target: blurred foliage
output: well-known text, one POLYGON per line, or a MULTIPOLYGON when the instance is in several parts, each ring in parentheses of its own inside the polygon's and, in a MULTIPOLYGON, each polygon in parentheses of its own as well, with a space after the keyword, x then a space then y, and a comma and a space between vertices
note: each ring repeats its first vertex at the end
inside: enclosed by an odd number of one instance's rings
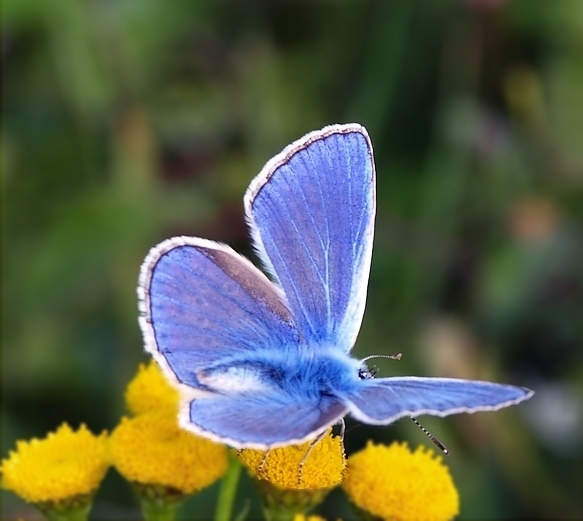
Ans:
MULTIPOLYGON (((461 491, 463 519, 562 519, 583 517, 583 250, 583 2, 515 0, 242 1, 80 0, 3 0, 2 233, 3 249, 2 455, 20 438, 42 436, 62 422, 86 422, 93 431, 114 427, 123 411, 122 390, 144 356, 137 324, 136 283, 140 263, 151 245, 178 233, 224 241, 252 257, 241 200, 247 184, 267 160, 294 139, 325 124, 357 121, 367 126, 375 148, 378 176, 378 217, 367 310, 356 354, 404 352, 403 362, 378 362, 382 374, 413 374, 483 378, 526 385, 538 392, 531 402, 498 413, 423 420, 449 447, 453 477, 461 491)), ((118 477, 111 471, 97 499, 94 519, 128 519, 136 514, 136 505, 118 477)), ((386 427, 349 429, 346 440, 349 454, 364 445, 367 438, 428 443, 409 421, 386 427)), ((210 517, 217 497, 215 487, 192 500, 184 516, 203 519, 210 517)), ((35 514, 13 496, 3 493, 3 518, 33 518, 35 514)), ((333 493, 320 512, 329 517, 351 518, 347 503, 333 493)))

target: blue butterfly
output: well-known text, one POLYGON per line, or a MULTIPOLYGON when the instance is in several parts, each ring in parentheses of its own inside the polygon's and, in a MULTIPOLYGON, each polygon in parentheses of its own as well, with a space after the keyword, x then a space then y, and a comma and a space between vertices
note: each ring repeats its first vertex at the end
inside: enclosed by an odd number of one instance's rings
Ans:
POLYGON ((142 265, 138 287, 140 322, 147 350, 182 393, 179 421, 184 429, 234 447, 264 449, 300 443, 316 438, 348 413, 361 422, 386 426, 402 417, 426 414, 442 416, 464 412, 493 411, 531 398, 533 391, 515 386, 459 379, 410 377, 373 378, 363 362, 350 356, 363 318, 372 253, 375 209, 375 173, 371 142, 365 129, 357 124, 331 125, 300 138, 269 161, 247 189, 243 202, 256 252, 272 279, 225 244, 194 237, 173 237, 152 248, 142 265))

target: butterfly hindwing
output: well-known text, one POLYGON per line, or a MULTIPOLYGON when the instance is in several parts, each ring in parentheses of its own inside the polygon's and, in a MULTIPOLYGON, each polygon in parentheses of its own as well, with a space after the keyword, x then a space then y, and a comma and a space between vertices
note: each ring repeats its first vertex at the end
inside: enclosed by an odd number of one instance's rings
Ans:
POLYGON ((346 397, 352 415, 361 421, 372 424, 389 424, 404 416, 416 416, 426 414, 444 417, 448 415, 464 412, 493 411, 518 403, 531 397, 533 393, 526 388, 483 381, 443 378, 402 377, 366 379, 360 382, 359 388, 346 397))
POLYGON ((309 345, 333 345, 346 352, 352 348, 359 330, 364 310, 372 250, 375 204, 375 177, 371 145, 366 131, 358 124, 331 126, 310 134, 292 144, 269 162, 251 184, 245 196, 246 214, 257 251, 263 262, 283 289, 299 330, 309 345))
POLYGON ((311 400, 290 400, 289 396, 281 393, 264 392, 260 393, 222 395, 218 394, 183 404, 180 414, 181 425, 196 433, 238 448, 245 447, 263 449, 292 444, 299 444, 313 438, 343 417, 348 410, 340 400, 328 396, 316 397, 311 400))

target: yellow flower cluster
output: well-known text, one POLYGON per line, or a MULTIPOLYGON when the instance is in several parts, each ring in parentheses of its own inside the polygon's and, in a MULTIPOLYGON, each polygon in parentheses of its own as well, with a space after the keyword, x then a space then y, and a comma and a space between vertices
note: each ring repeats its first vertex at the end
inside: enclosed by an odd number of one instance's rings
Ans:
POLYGON ((147 366, 140 364, 137 375, 134 378, 127 386, 125 394, 126 405, 128 409, 132 414, 137 415, 149 411, 162 409, 168 407, 172 407, 177 410, 179 401, 179 392, 170 384, 154 361, 151 361, 147 366))
POLYGON ((177 420, 179 395, 177 390, 169 384, 156 363, 152 361, 147 367, 141 365, 136 376, 128 385, 125 396, 128 409, 137 415, 131 418, 124 418, 112 434, 110 440, 110 453, 114 467, 129 481, 146 485, 158 485, 167 486, 177 490, 184 494, 191 494, 211 484, 223 475, 227 468, 227 448, 179 428, 177 420))
POLYGON ((305 457, 312 443, 308 442, 301 445, 283 447, 270 450, 266 456, 265 451, 246 449, 239 452, 239 457, 248 468, 253 477, 266 480, 282 488, 289 489, 327 489, 335 486, 342 482, 346 473, 346 462, 341 437, 333 437, 331 431, 312 448, 306 459, 305 457), (300 463, 305 459, 304 464, 300 474, 300 463))
MULTIPOLYGON (((17 449, 1 462, 2 486, 48 512, 54 506, 90 508, 91 500, 111 462, 128 481, 135 484, 144 508, 148 508, 147 494, 159 489, 169 511, 178 506, 175 500, 196 492, 218 480, 228 470, 227 448, 179 428, 177 420, 179 393, 166 379, 154 361, 147 366, 140 366, 137 374, 125 390, 126 405, 134 416, 123 419, 108 439, 106 432, 95 436, 83 424, 76 433, 66 423, 43 439, 17 442, 17 449)), ((294 521, 321 521, 317 516, 306 516, 302 514, 320 503, 329 490, 341 484, 352 503, 366 516, 395 521, 415 519, 446 521, 459 514, 459 496, 448 469, 434 452, 421 446, 412 453, 405 443, 386 446, 369 443, 366 448, 348 459, 349 477, 342 439, 332 436, 331 428, 317 444, 307 443, 264 451, 245 449, 237 454, 256 481, 266 509, 273 513, 284 512, 288 518, 295 514, 294 521)), ((163 504, 154 499, 156 509, 163 504)))
POLYGON ((2 461, 1 467, 3 488, 13 491, 27 501, 33 503, 63 500, 82 495, 91 494, 97 489, 109 466, 107 455, 107 435, 104 431, 99 437, 94 435, 82 424, 76 433, 66 424, 62 424, 56 432, 50 434, 44 439, 33 439, 29 441, 18 441, 16 451, 11 451, 8 458, 2 461))
POLYGON ((163 410, 146 413, 130 419, 124 418, 111 435, 110 446, 112 459, 118 471, 129 481, 145 484, 165 485, 189 494, 208 486, 223 475, 227 468, 227 457, 225 447, 194 435, 178 427, 175 412, 163 410))
POLYGON ((400 521, 419 519, 430 521, 443 521, 450 520, 459 513, 459 496, 448 469, 432 450, 419 446, 415 452, 411 452, 405 443, 393 443, 390 447, 369 443, 366 448, 348 458, 349 476, 342 486, 353 503, 358 507, 385 520, 400 521))

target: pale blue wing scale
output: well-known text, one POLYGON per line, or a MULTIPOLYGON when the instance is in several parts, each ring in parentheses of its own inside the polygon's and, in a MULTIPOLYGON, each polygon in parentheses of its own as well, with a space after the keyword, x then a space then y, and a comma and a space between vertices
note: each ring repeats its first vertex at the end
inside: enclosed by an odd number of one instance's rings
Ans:
POLYGON ((253 353, 299 345, 299 335, 280 289, 249 261, 224 245, 207 240, 189 237, 177 237, 163 242, 152 250, 143 264, 138 288, 141 315, 140 323, 146 342, 146 350, 150 352, 174 381, 197 387, 196 372, 214 365, 248 358, 253 353))
POLYGON ((373 424, 389 424, 404 416, 434 415, 442 417, 463 412, 470 413, 481 411, 493 411, 522 402, 534 395, 531 390, 516 386, 480 381, 444 378, 398 377, 361 380, 357 389, 345 396, 352 415, 361 421, 373 424))
POLYGON ((337 398, 325 395, 311 400, 292 400, 287 394, 264 392, 265 393, 217 394, 183 403, 180 413, 180 422, 181 426, 195 433, 238 448, 251 448, 264 449, 302 443, 314 438, 330 426, 338 422, 347 412, 347 407, 337 398))
POLYGON ((309 345, 332 345, 348 352, 354 344, 363 317, 372 251, 375 205, 375 176, 371 144, 365 129, 358 124, 331 126, 310 134, 292 144, 269 162, 251 184, 245 196, 246 214, 258 254, 265 265, 283 289, 299 329, 309 345))

